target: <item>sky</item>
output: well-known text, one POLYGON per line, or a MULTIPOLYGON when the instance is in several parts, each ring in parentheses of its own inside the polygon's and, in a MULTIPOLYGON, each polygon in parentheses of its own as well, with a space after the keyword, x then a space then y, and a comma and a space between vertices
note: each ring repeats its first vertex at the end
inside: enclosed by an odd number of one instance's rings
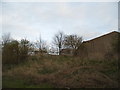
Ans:
POLYGON ((52 42, 54 36, 58 31, 62 31, 66 34, 68 35, 72 34, 76 34, 80 36, 82 36, 84 41, 92 39, 99 36, 113 31, 117 31, 118 29, 118 3, 116 2, 2 2, 2 4, 0 4, 0 9, 2 6, 2 15, 0 15, 0 19, 2 19, 2 21, 0 21, 0 24, 2 24, 2 34, 7 33, 11 33, 11 36, 15 39, 19 40, 23 38, 26 38, 31 41, 36 41, 39 37, 41 34, 41 38, 49 43, 52 42))

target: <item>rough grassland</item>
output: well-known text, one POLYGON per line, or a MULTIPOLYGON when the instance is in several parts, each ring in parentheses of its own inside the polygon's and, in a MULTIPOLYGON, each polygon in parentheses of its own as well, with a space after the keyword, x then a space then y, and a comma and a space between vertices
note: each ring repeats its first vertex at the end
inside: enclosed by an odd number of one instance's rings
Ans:
POLYGON ((33 56, 29 57, 28 61, 24 63, 18 64, 20 65, 3 66, 3 88, 69 88, 67 87, 72 88, 114 88, 118 87, 118 64, 117 60, 82 60, 76 57, 60 56, 53 56, 49 55, 45 56, 37 55, 39 56, 33 56))

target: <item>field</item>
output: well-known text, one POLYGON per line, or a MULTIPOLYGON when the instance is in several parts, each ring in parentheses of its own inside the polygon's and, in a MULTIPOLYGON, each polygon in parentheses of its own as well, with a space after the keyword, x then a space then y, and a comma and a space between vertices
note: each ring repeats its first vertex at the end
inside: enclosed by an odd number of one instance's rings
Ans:
POLYGON ((19 65, 7 65, 3 66, 3 88, 117 88, 118 86, 118 61, 116 60, 94 60, 82 59, 82 60, 78 57, 64 56, 60 56, 42 55, 37 55, 35 56, 30 56, 26 62, 18 64, 19 65))

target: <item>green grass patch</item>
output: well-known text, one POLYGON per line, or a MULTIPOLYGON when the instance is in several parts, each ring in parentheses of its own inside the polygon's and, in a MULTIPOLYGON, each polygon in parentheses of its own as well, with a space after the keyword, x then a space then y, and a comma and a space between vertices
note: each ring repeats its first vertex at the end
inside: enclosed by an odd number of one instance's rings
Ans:
POLYGON ((43 83, 38 85, 32 84, 32 81, 31 83, 24 79, 25 80, 11 77, 3 77, 2 82, 2 87, 5 88, 53 88, 53 86, 47 83, 43 83))

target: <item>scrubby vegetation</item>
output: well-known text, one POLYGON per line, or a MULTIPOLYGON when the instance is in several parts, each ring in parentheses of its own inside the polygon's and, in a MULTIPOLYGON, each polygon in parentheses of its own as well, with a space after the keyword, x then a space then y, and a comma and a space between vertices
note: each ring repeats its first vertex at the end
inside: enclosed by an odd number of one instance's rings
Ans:
POLYGON ((75 57, 62 56, 44 55, 33 55, 35 56, 30 56, 27 61, 18 65, 13 65, 3 66, 3 88, 45 88, 103 88, 110 87, 114 88, 118 87, 118 61, 116 60, 85 60, 75 57))
MULTIPOLYGON (((2 48, 2 76, 3 88, 117 88, 119 84, 120 80, 118 76, 120 76, 119 67, 119 60, 114 58, 109 57, 112 56, 109 52, 107 53, 106 58, 102 59, 91 59, 85 58, 86 53, 82 54, 84 55, 78 56, 76 54, 78 53, 76 49, 75 48, 76 53, 74 53, 75 55, 70 55, 60 54, 61 52, 60 51, 62 47, 61 40, 57 43, 59 50, 59 55, 55 55, 47 54, 50 52, 47 52, 45 44, 41 40, 41 38, 37 44, 38 49, 39 49, 38 53, 35 53, 34 49, 37 48, 32 44, 31 44, 29 40, 23 39, 20 41, 15 40, 11 40, 9 35, 3 37, 2 48), (30 53, 34 52, 34 54, 30 53)), ((71 49, 71 48, 79 46, 79 48, 83 49, 83 51, 87 51, 81 43, 82 38, 76 36, 67 36, 66 42, 68 41, 69 37, 70 37, 70 41, 71 43, 68 42, 66 45, 71 49), (76 45, 73 44, 77 41, 76 45)), ((117 40, 113 45, 113 47, 119 50, 117 40)), ((57 37, 58 41, 62 38, 61 37, 57 37)), ((117 53, 119 54, 118 50, 117 53)))

